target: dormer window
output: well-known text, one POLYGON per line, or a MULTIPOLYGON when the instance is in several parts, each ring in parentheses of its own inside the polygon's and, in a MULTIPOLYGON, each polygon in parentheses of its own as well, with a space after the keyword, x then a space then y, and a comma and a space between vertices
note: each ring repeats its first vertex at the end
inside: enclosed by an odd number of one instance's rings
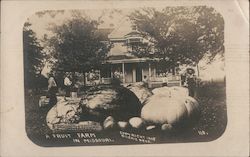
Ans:
POLYGON ((134 38, 136 37, 132 38, 128 38, 127 41, 128 44, 134 43, 138 43, 142 42, 142 38, 140 37, 134 38))
POLYGON ((132 27, 132 31, 126 35, 125 36, 125 37, 127 44, 139 43, 143 41, 143 39, 140 32, 137 30, 137 26, 135 25, 130 26, 132 27))
POLYGON ((136 25, 132 25, 132 30, 137 30, 137 26, 136 25))

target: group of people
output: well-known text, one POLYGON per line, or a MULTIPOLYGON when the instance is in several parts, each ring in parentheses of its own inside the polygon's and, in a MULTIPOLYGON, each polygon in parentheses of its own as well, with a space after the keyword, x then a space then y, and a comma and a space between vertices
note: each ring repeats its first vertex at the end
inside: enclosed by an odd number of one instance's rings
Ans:
MULTIPOLYGON (((189 92, 189 96, 190 96, 194 97, 195 93, 196 83, 196 79, 195 72, 192 68, 188 68, 185 73, 181 75, 181 78, 182 86, 186 86, 188 88, 189 92)), ((49 74, 48 85, 48 89, 49 105, 52 106, 56 104, 57 102, 56 94, 58 90, 58 88, 57 84, 55 80, 55 72, 53 72, 49 74)), ((63 84, 64 82, 65 97, 70 97, 71 92, 73 87, 74 87, 73 78, 73 76, 68 72, 65 73, 63 84)), ((145 78, 144 78, 145 80, 147 79, 145 78)))
MULTIPOLYGON (((49 75, 48 84, 48 92, 49 104, 50 106, 54 106, 57 102, 57 99, 56 94, 58 91, 58 86, 55 79, 55 72, 51 72, 49 75)), ((70 94, 73 86, 73 82, 72 79, 73 81, 72 75, 68 72, 66 72, 65 75, 63 83, 64 83, 65 97, 70 97, 70 94)))

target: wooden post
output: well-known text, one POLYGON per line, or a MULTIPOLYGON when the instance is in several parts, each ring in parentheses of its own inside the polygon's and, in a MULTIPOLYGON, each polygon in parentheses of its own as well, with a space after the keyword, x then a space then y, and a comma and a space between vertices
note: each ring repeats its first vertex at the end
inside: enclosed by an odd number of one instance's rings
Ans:
POLYGON ((122 63, 122 71, 123 83, 125 83, 125 63, 122 63))
POLYGON ((99 85, 102 81, 101 78, 101 70, 98 71, 99 79, 99 85))
POLYGON ((85 87, 86 85, 86 74, 87 73, 83 72, 84 85, 85 87))
POLYGON ((147 80, 151 80, 151 64, 149 62, 149 79, 147 80))

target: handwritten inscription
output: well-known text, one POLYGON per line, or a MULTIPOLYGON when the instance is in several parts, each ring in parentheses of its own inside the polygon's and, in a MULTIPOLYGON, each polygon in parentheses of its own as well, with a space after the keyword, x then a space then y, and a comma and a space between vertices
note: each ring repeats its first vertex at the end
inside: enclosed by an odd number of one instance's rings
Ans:
POLYGON ((154 143, 156 140, 156 138, 154 137, 145 136, 132 133, 124 132, 125 131, 120 131, 120 134, 122 138, 125 138, 130 140, 137 141, 143 143, 154 143))

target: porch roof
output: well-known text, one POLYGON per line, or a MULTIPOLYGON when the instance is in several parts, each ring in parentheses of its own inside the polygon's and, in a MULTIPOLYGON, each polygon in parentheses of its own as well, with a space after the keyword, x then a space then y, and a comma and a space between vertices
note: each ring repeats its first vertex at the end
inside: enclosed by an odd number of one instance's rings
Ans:
POLYGON ((146 58, 126 58, 128 59, 122 59, 112 60, 108 60, 104 63, 114 64, 125 63, 136 63, 143 62, 152 61, 156 61, 156 59, 146 58))

